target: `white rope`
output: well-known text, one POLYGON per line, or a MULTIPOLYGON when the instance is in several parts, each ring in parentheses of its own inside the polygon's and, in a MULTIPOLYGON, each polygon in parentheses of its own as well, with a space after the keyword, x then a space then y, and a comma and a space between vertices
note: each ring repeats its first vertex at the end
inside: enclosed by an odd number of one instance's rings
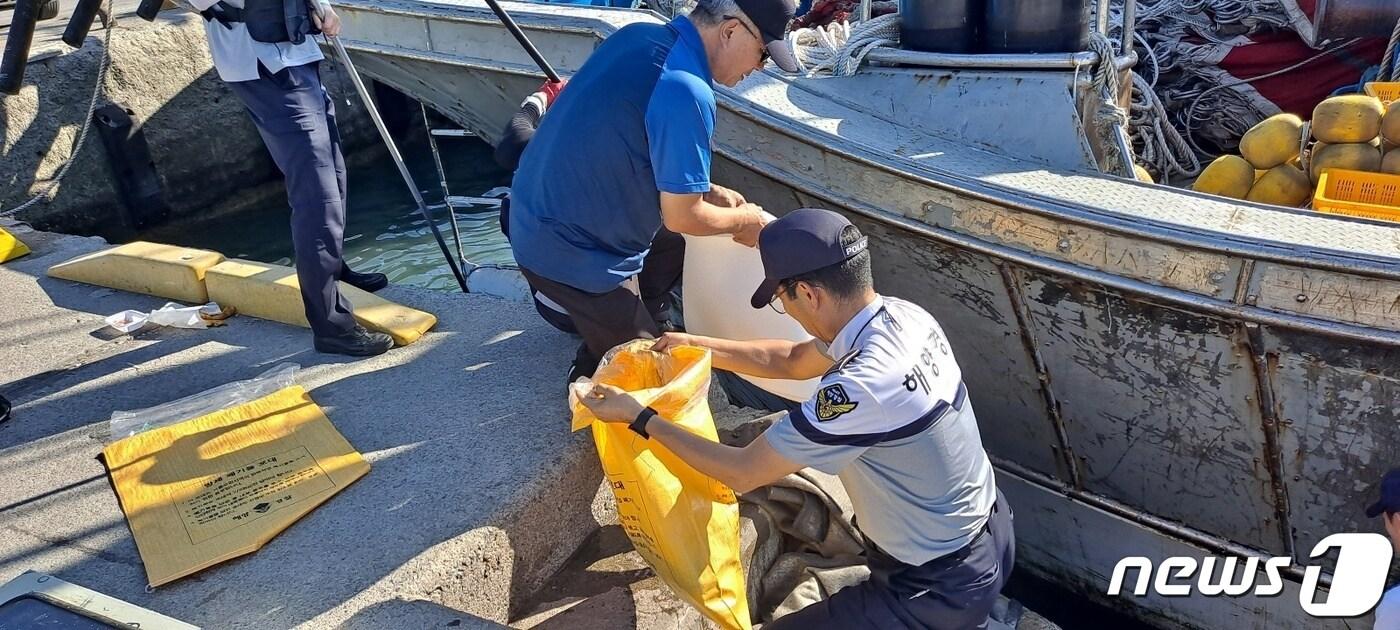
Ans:
MULTIPOLYGON (((1195 97, 1186 109, 1186 132, 1185 137, 1192 147, 1202 154, 1207 153, 1196 145, 1192 136, 1192 127, 1197 119, 1195 111, 1202 98, 1209 94, 1223 89, 1236 87, 1293 71, 1357 43, 1361 39, 1351 39, 1320 52, 1301 61, 1274 71, 1245 79, 1231 82, 1221 82, 1205 90, 1195 97)), ((1221 111, 1212 109, 1209 118, 1214 121, 1220 121, 1221 111)), ((1239 137, 1259 120, 1255 120, 1246 125, 1235 137, 1239 137)))
POLYGON ((111 62, 111 38, 116 26, 116 15, 113 10, 112 0, 107 0, 106 7, 108 19, 104 36, 103 51, 87 113, 82 126, 70 154, 51 180, 33 197, 19 206, 6 210, 0 211, 0 218, 8 218, 42 201, 47 202, 52 200, 52 195, 73 164, 85 145, 87 136, 91 126, 94 113, 104 86, 111 62))
POLYGON ((1098 55, 1099 59, 1094 69, 1091 84, 1096 92, 1102 97, 1096 107, 1092 121, 1096 137, 1100 139, 1104 154, 1104 172, 1121 175, 1132 171, 1133 155, 1123 155, 1117 142, 1113 140, 1119 132, 1126 134, 1129 122, 1129 115, 1118 103, 1119 91, 1115 65, 1116 52, 1111 41, 1101 33, 1095 33, 1090 40, 1090 49, 1098 55))
POLYGON ((1133 90, 1129 121, 1130 135, 1138 155, 1137 161, 1154 174, 1160 183, 1170 183, 1174 176, 1193 177, 1201 171, 1201 164, 1195 153, 1176 128, 1171 125, 1164 107, 1147 80, 1138 74, 1132 73, 1133 90))
MULTIPOLYGON (((871 50, 881 46, 896 46, 899 41, 899 13, 889 13, 864 22, 837 22, 824 26, 797 29, 788 33, 785 41, 797 60, 800 72, 810 77, 822 71, 830 72, 835 76, 851 76, 855 73, 871 50)), ((885 3, 877 2, 877 6, 885 3)))
POLYGON ((1396 64, 1395 53, 1397 47, 1397 43, 1400 42, 1400 21, 1397 21, 1382 59, 1378 76, 1378 80, 1382 81, 1389 80, 1391 81, 1400 80, 1400 64, 1396 64))

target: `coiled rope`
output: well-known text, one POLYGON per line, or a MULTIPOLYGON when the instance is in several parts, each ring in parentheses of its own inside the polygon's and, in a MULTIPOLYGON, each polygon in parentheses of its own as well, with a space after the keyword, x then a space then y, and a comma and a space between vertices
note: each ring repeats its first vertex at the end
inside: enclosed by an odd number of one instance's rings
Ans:
POLYGON ((110 69, 111 61, 111 38, 117 22, 112 0, 107 0, 105 9, 108 19, 104 35, 102 57, 98 69, 88 110, 81 128, 68 157, 52 178, 40 191, 27 201, 13 208, 6 210, 0 210, 0 218, 8 218, 42 201, 47 202, 52 200, 52 195, 75 161, 85 145, 96 108, 110 69))
POLYGON ((785 42, 799 63, 799 71, 810 77, 825 70, 835 76, 853 76, 871 50, 881 46, 896 46, 899 41, 900 18, 898 13, 891 13, 853 24, 847 21, 834 22, 828 25, 797 29, 788 33, 785 42))

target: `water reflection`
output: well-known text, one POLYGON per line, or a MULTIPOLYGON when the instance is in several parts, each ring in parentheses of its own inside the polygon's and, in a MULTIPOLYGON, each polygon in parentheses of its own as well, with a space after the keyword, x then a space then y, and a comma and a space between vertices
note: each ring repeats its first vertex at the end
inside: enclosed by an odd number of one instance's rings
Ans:
MULTIPOLYGON (((421 216, 387 153, 382 153, 376 161, 350 169, 345 247, 346 260, 358 271, 386 273, 392 283, 454 292, 459 288, 426 222, 421 216)), ((292 246, 285 198, 278 197, 258 205, 233 211, 212 211, 209 217, 181 218, 136 236, 141 239, 216 250, 228 256, 286 265, 292 264, 292 246)), ((497 166, 491 158, 491 147, 480 140, 470 138, 439 143, 449 183, 454 195, 479 195, 495 187, 509 185, 510 174, 497 166)), ((499 230, 499 212, 489 208, 457 209, 463 255, 477 264, 513 264, 512 252, 499 230)), ((399 140, 403 155, 453 254, 457 252, 441 191, 434 185, 438 180, 427 141, 420 130, 409 134, 420 137, 399 140)))

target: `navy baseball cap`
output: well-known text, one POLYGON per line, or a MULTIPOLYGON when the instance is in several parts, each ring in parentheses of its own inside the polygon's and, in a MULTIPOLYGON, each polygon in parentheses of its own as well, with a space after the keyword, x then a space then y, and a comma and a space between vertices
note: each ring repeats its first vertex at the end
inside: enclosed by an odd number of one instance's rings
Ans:
POLYGON ((760 37, 770 56, 779 67, 788 72, 799 72, 799 67, 790 47, 786 45, 785 38, 789 25, 794 18, 797 4, 794 0, 736 0, 735 3, 741 10, 758 28, 760 37))
POLYGON ((1400 512, 1400 467, 1386 473, 1381 482, 1379 500, 1366 509, 1366 515, 1373 518, 1384 512, 1400 512))
POLYGON ((841 245, 841 236, 844 229, 853 225, 843 216, 830 210, 806 208, 795 210, 765 226, 759 234, 759 249, 764 269, 765 278, 752 296, 751 304, 756 310, 765 307, 773 298, 780 283, 785 280, 843 262, 866 250, 868 239, 864 236, 848 245, 841 245))

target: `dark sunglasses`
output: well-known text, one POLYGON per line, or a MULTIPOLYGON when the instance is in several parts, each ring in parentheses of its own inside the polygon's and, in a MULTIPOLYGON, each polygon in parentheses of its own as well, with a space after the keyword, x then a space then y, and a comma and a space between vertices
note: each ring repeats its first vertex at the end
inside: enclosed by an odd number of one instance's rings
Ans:
POLYGON ((736 16, 726 15, 722 18, 727 20, 731 19, 736 21, 752 36, 760 43, 761 54, 760 59, 760 64, 766 64, 770 56, 768 49, 762 38, 750 28, 744 20, 736 16))

